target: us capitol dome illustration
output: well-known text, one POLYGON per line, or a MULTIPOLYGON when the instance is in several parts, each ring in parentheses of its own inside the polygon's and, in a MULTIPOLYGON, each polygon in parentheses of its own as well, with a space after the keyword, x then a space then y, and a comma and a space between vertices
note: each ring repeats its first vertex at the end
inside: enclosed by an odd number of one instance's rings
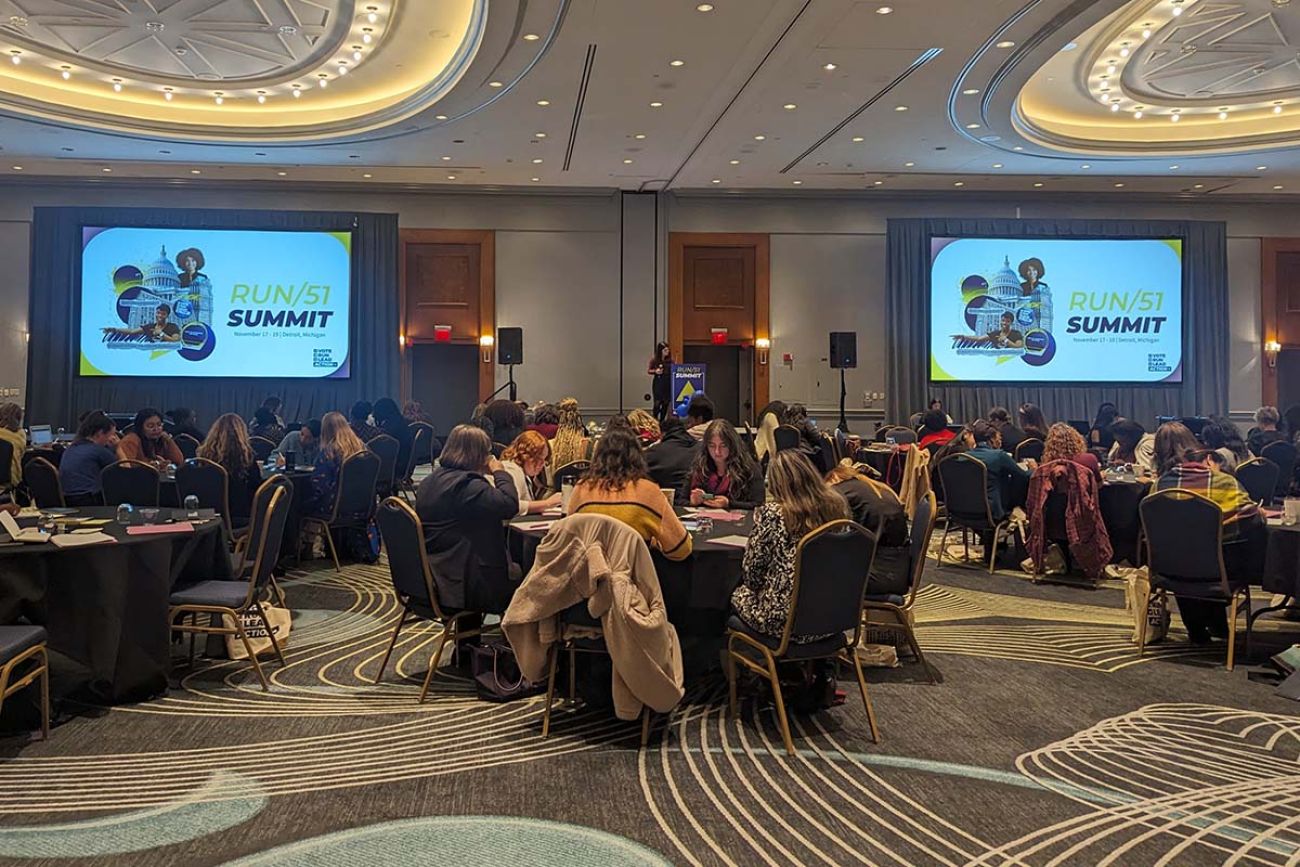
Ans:
POLYGON ((136 328, 153 323, 158 305, 165 303, 173 310, 171 321, 181 324, 196 321, 210 322, 212 306, 212 286, 206 277, 200 277, 189 287, 182 287, 179 274, 174 264, 168 256, 164 245, 160 251, 159 257, 143 269, 143 278, 138 296, 122 303, 130 308, 129 327, 136 328), (189 315, 181 315, 177 310, 177 302, 183 300, 190 302, 189 315))
POLYGON ((1052 320, 1051 290, 1041 283, 1028 295, 1023 294, 1020 277, 1010 266, 1009 257, 1004 257, 1004 265, 989 277, 987 299, 984 305, 974 312, 975 322, 974 329, 976 334, 983 335, 1000 330, 1002 314, 1011 312, 1014 319, 1013 327, 1022 332, 1028 328, 1040 328, 1050 332, 1052 320), (1028 316, 1021 312, 1028 311, 1028 316))

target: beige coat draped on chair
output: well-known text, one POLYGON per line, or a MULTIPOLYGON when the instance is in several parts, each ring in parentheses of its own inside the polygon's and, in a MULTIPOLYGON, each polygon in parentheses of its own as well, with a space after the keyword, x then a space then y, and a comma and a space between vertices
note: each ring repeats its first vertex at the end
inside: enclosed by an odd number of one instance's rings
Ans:
POLYGON ((931 490, 930 467, 931 453, 926 449, 909 446, 899 494, 910 523, 914 517, 917 506, 931 490))
POLYGON ((502 620, 503 630, 515 652, 522 675, 535 682, 546 678, 551 644, 564 639, 559 614, 585 599, 591 616, 599 619, 613 665, 612 690, 616 717, 627 720, 637 719, 644 704, 663 714, 675 707, 683 695, 683 673, 680 644, 675 628, 669 623, 655 569, 646 543, 628 525, 603 515, 576 514, 555 523, 537 549, 534 565, 516 592, 502 620))

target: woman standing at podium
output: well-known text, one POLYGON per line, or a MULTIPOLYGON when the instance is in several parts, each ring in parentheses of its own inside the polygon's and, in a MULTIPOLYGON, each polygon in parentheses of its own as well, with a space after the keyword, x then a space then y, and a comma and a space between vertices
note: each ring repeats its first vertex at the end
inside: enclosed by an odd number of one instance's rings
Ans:
POLYGON ((654 402, 653 413, 657 421, 662 422, 666 416, 672 403, 671 382, 671 368, 673 361, 671 348, 667 342, 659 342, 656 347, 654 355, 649 363, 647 373, 653 377, 652 388, 652 394, 654 402))

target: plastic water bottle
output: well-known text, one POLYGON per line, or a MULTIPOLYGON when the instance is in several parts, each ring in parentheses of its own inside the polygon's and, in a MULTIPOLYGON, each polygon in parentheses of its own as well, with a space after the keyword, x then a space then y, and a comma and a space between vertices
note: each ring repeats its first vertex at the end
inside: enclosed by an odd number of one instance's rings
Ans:
POLYGON ((126 526, 133 523, 134 515, 134 507, 130 504, 124 503, 117 506, 116 517, 116 522, 121 525, 126 526))
POLYGON ((197 496, 191 493, 186 496, 183 504, 189 518, 194 518, 198 517, 198 511, 200 504, 197 496))

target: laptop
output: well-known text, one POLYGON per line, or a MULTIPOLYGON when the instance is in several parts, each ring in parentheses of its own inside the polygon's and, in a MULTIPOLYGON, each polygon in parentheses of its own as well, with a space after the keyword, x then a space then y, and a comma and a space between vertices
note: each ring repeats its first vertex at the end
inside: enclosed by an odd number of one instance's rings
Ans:
POLYGON ((32 445, 39 446, 51 445, 54 441, 51 425, 32 425, 30 428, 30 441, 32 445))

